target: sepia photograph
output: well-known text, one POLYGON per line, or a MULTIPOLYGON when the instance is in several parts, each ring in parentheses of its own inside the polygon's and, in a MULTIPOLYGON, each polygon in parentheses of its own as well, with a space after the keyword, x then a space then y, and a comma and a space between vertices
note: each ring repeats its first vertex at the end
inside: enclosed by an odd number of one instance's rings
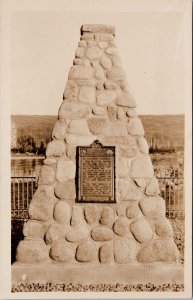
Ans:
POLYGON ((116 1, 77 0, 43 1, 18 0, 14 1, 2 1, 2 61, 1 138, 6 141, 1 147, 1 166, 2 170, 1 191, 1 238, 4 242, 0 254, 2 270, 1 294, 4 299, 62 299, 123 298, 191 298, 192 291, 191 198, 191 14, 191 1, 158 0, 116 1))

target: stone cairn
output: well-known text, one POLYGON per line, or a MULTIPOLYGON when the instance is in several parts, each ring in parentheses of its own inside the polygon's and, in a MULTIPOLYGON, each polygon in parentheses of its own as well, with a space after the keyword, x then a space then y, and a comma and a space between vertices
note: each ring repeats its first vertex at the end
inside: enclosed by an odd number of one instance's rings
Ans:
POLYGON ((160 191, 148 152, 148 145, 144 137, 144 129, 135 109, 136 103, 130 92, 114 40, 115 30, 113 26, 105 25, 82 25, 81 30, 81 36, 69 74, 58 116, 52 132, 52 141, 47 145, 46 158, 40 172, 37 189, 29 207, 29 219, 24 225, 23 232, 24 238, 17 247, 16 260, 23 263, 52 262, 72 262, 80 265, 86 262, 94 262, 98 264, 118 264, 163 262, 172 263, 177 261, 179 253, 173 239, 172 227, 165 215, 165 201, 159 195, 160 191), (116 146, 116 203, 76 203, 76 146, 88 146, 97 139, 103 146, 116 146))

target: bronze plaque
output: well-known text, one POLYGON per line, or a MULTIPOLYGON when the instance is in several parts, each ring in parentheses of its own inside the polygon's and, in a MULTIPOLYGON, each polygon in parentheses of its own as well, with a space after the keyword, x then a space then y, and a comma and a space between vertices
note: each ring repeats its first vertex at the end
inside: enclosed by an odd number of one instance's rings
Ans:
POLYGON ((78 197, 77 202, 115 202, 115 147, 108 146, 104 146, 98 141, 94 141, 91 146, 78 146, 78 188, 77 195, 78 197))

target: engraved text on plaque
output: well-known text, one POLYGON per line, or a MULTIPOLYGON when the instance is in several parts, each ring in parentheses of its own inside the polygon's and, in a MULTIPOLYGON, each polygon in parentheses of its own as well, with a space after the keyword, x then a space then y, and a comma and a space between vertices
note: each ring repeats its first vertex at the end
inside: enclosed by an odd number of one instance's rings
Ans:
POLYGON ((82 146, 78 147, 78 202, 115 202, 115 147, 107 146, 103 146, 96 140, 90 147, 82 146))

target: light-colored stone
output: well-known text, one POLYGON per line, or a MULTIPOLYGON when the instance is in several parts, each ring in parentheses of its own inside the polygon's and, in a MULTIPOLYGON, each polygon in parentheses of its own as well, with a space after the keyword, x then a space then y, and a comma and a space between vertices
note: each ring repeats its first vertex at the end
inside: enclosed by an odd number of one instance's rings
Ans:
POLYGON ((83 103, 81 103, 70 101, 63 101, 63 102, 59 110, 59 118, 62 119, 71 119, 84 118, 88 116, 90 111, 90 107, 87 105, 83 103))
POLYGON ((40 186, 41 185, 52 185, 54 183, 55 179, 55 171, 53 167, 48 165, 43 165, 40 170, 38 181, 38 185, 40 186))
POLYGON ((127 107, 134 108, 136 107, 136 103, 134 99, 131 94, 130 94, 127 92, 122 92, 119 96, 116 101, 116 104, 123 107, 127 107))
POLYGON ((93 68, 82 65, 75 65, 71 67, 68 77, 68 79, 89 79, 93 78, 93 74, 92 69, 93 68))
POLYGON ((114 36, 111 34, 102 34, 104 35, 100 35, 100 41, 110 41, 114 40, 114 36))
POLYGON ((66 240, 68 240, 70 242, 80 242, 88 239, 89 235, 89 230, 86 228, 82 227, 81 229, 81 227, 75 228, 77 227, 74 228, 67 232, 66 236, 66 240))
POLYGON ((169 220, 166 218, 162 218, 164 219, 159 219, 155 221, 154 226, 155 224, 155 228, 156 234, 162 238, 166 238, 171 237, 173 236, 173 232, 172 227, 169 220))
POLYGON ((84 49, 87 45, 87 42, 85 41, 79 41, 78 46, 80 47, 84 47, 84 49))
POLYGON ((115 262, 124 264, 125 263, 129 263, 136 260, 136 258, 139 247, 136 241, 132 239, 130 239, 126 237, 116 237, 114 240, 114 254, 115 262))
POLYGON ((126 80, 124 80, 120 82, 120 88, 125 92, 129 92, 129 86, 126 80))
POLYGON ((67 151, 66 149, 67 156, 68 158, 74 161, 76 160, 76 146, 74 145, 67 145, 67 151))
POLYGON ((55 224, 51 224, 53 225, 50 225, 46 234, 45 239, 46 243, 49 245, 56 241, 60 239, 65 239, 65 230, 61 225, 55 224))
POLYGON ((39 221, 32 220, 28 220, 28 221, 24 223, 23 231, 23 235, 28 238, 33 239, 43 239, 44 235, 44 228, 41 222, 39 221))
POLYGON ((137 260, 142 263, 162 262, 172 263, 177 261, 179 257, 179 252, 173 240, 169 239, 167 240, 162 239, 160 240, 154 240, 150 243, 146 244, 139 252, 137 256, 137 260))
POLYGON ((107 71, 106 75, 108 80, 117 81, 124 80, 125 78, 125 74, 122 69, 122 68, 117 67, 113 66, 112 69, 107 71))
POLYGON ((94 40, 94 34, 84 33, 81 37, 80 39, 82 40, 86 40, 86 41, 90 40, 94 40))
POLYGON ((83 65, 83 60, 79 58, 75 58, 73 61, 73 65, 83 65))
POLYGON ((86 220, 88 224, 92 224, 99 221, 99 211, 97 207, 92 205, 88 205, 90 206, 86 206, 84 209, 84 215, 86 220))
POLYGON ((102 80, 98 80, 96 83, 96 89, 98 92, 103 91, 104 91, 104 81, 102 80))
POLYGON ((111 146, 128 146, 130 147, 132 145, 133 141, 133 137, 132 137, 128 135, 129 136, 105 136, 104 138, 104 135, 101 139, 102 144, 108 146, 108 145, 111 146))
POLYGON ((81 243, 80 243, 78 247, 77 246, 76 257, 77 261, 82 262, 88 262, 97 261, 98 259, 98 255, 96 247, 94 242, 90 241, 85 241, 81 243))
POLYGON ((61 157, 66 154, 66 150, 65 143, 63 140, 53 140, 47 144, 46 153, 46 157, 61 157))
POLYGON ((129 108, 128 110, 127 108, 126 114, 128 117, 133 118, 137 116, 136 110, 133 108, 129 108))
POLYGON ((135 157, 131 164, 130 176, 133 178, 150 178, 154 176, 154 172, 151 160, 149 156, 147 155, 140 155, 135 157))
POLYGON ((83 211, 82 207, 74 206, 72 208, 72 215, 71 222, 71 226, 76 227, 86 227, 87 224, 84 218, 83 211))
POLYGON ((124 111, 123 107, 117 107, 117 118, 121 120, 124 120, 126 117, 125 111, 124 111))
POLYGON ((57 160, 53 158, 48 158, 44 159, 43 163, 46 165, 55 165, 57 162, 57 160))
POLYGON ((136 187, 136 185, 129 181, 124 179, 119 179, 118 184, 118 191, 120 195, 120 201, 124 201, 133 200, 139 201, 144 198, 144 194, 136 187))
POLYGON ((60 140, 64 140, 66 135, 67 122, 65 120, 59 119, 61 120, 57 120, 53 128, 52 133, 52 138, 55 139, 60 140))
POLYGON ((130 227, 131 231, 138 242, 145 243, 145 242, 149 242, 153 237, 153 232, 151 227, 149 223, 146 219, 142 218, 138 220, 137 220, 132 223, 131 223, 130 227))
POLYGON ((75 175, 76 167, 74 162, 70 160, 63 159, 59 159, 61 160, 58 160, 56 174, 56 179, 59 181, 63 181, 67 179, 75 179, 75 175))
POLYGON ((87 80, 86 79, 82 79, 80 80, 76 80, 76 84, 77 82, 78 86, 82 87, 80 86, 86 86, 95 87, 96 83, 95 79, 91 79, 87 80))
POLYGON ((88 136, 88 135, 83 136, 82 134, 81 136, 77 134, 68 134, 66 138, 66 140, 67 144, 81 146, 89 146, 95 139, 96 138, 92 135, 88 136))
POLYGON ((128 219, 125 217, 121 217, 114 223, 114 227, 113 228, 115 233, 121 236, 123 236, 127 234, 130 230, 129 227, 130 223, 128 219))
POLYGON ((117 56, 113 56, 112 59, 113 66, 118 67, 122 68, 120 67, 122 67, 122 63, 120 57, 116 55, 117 56))
POLYGON ((87 40, 89 41, 87 43, 88 47, 93 47, 97 46, 97 42, 94 40, 95 41, 91 40, 87 40))
POLYGON ((38 262, 47 261, 49 257, 49 249, 44 242, 45 241, 37 240, 23 240, 19 242, 16 253, 16 259, 18 262, 25 263, 31 263, 38 262))
POLYGON ((77 58, 82 58, 84 55, 84 49, 85 51, 84 47, 79 47, 76 49, 75 56, 77 58))
POLYGON ((148 218, 156 219, 157 218, 161 218, 165 217, 165 203, 164 199, 158 196, 153 196, 155 197, 147 197, 142 200, 139 204, 143 214, 148 218))
POLYGON ((98 92, 97 97, 97 104, 100 106, 105 106, 111 103, 111 102, 115 101, 115 100, 117 96, 116 92, 115 91, 107 90, 103 90, 105 91, 98 92))
POLYGON ((140 153, 147 154, 149 153, 149 147, 147 142, 145 138, 143 137, 138 137, 137 141, 139 148, 139 150, 142 152, 140 153))
POLYGON ((126 205, 124 204, 119 204, 116 209, 116 212, 119 217, 125 217, 126 215, 126 205))
POLYGON ((159 195, 160 193, 159 185, 158 180, 154 177, 153 177, 150 182, 145 191, 145 194, 148 196, 152 196, 159 195))
POLYGON ((73 119, 75 120, 71 120, 68 127, 67 132, 70 133, 81 135, 91 135, 91 133, 88 126, 87 121, 86 119, 73 119))
POLYGON ((113 231, 109 228, 105 226, 100 226, 93 228, 91 232, 91 237, 92 235, 93 240, 98 241, 108 241, 113 239, 114 235, 113 236, 113 231))
POLYGON ((50 251, 50 256, 54 261, 61 262, 68 262, 72 260, 75 256, 75 252, 71 244, 67 242, 63 241, 59 241, 55 243, 54 243, 51 248, 50 251))
POLYGON ((135 156, 138 152, 138 150, 136 146, 120 146, 119 149, 120 155, 124 157, 128 157, 127 158, 135 156))
POLYGON ((112 68, 112 63, 111 59, 106 56, 107 55, 102 55, 100 59, 100 63, 103 68, 108 70, 112 68))
POLYGON ((104 225, 112 225, 112 222, 113 224, 115 218, 115 214, 114 210, 110 207, 104 207, 101 214, 100 223, 104 225))
POLYGON ((85 24, 81 26, 81 33, 84 33, 85 35, 85 31, 87 34, 88 32, 93 33, 98 33, 99 35, 99 33, 103 34, 101 33, 111 34, 115 35, 115 27, 113 25, 101 24, 85 24))
POLYGON ((116 119, 117 115, 117 108, 115 104, 112 104, 107 106, 107 111, 109 119, 111 122, 116 121, 117 117, 116 119))
POLYGON ((90 63, 89 59, 85 58, 83 61, 83 64, 86 66, 90 67, 91 65, 91 61, 90 63))
POLYGON ((108 42, 99 42, 98 44, 99 48, 104 49, 106 48, 108 44, 106 43, 108 42))
POLYGON ((88 120, 87 118, 89 129, 90 127, 90 132, 91 130, 92 134, 97 135, 101 133, 102 133, 104 127, 106 123, 106 122, 105 118, 89 118, 88 120))
POLYGON ((142 214, 140 209, 138 203, 134 202, 131 202, 127 208, 126 214, 127 218, 132 219, 137 219, 143 216, 142 215, 142 214))
POLYGON ((104 116, 107 112, 106 108, 104 107, 95 105, 94 107, 93 105, 93 110, 92 108, 93 114, 100 116, 104 116))
POLYGON ((118 50, 114 47, 110 47, 106 49, 105 52, 106 53, 109 55, 113 55, 113 56, 118 54, 118 50))
POLYGON ((46 221, 53 218, 53 210, 55 203, 57 200, 54 195, 53 188, 48 186, 45 187, 41 186, 43 187, 39 187, 35 193, 32 200, 31 200, 29 208, 29 213, 30 219, 44 221, 46 221))
POLYGON ((75 181, 73 180, 64 180, 66 181, 62 181, 58 182, 56 186, 55 187, 55 194, 57 198, 64 200, 74 200, 76 195, 75 190, 75 181))
POLYGON ((78 99, 78 100, 83 103, 90 104, 90 105, 96 102, 96 100, 95 89, 93 87, 83 86, 80 89, 78 99))
POLYGON ((121 136, 127 136, 127 132, 126 123, 118 120, 115 122, 111 122, 107 123, 103 130, 104 137, 105 136, 114 136, 112 137, 121 136))
POLYGON ((55 221, 56 221, 60 224, 64 226, 70 226, 71 214, 71 209, 68 203, 64 201, 59 201, 55 204, 54 211, 54 217, 55 221))
POLYGON ((111 242, 108 242, 106 243, 100 247, 99 252, 99 258, 100 262, 105 264, 109 264, 113 263, 114 260, 113 245, 111 242))
MULTIPOLYGON (((78 90, 78 86, 76 82, 71 80, 68 80, 64 91, 64 99, 75 100, 77 100, 78 90)), ((81 63, 77 63, 77 59, 76 62, 76 64, 79 64, 81 63)))
POLYGON ((91 60, 97 60, 102 54, 101 50, 97 47, 91 47, 87 49, 86 53, 86 57, 91 60))
POLYGON ((134 179, 134 180, 137 185, 138 186, 144 188, 146 188, 149 183, 150 183, 151 179, 152 178, 147 177, 149 178, 138 178, 134 179))
POLYGON ((118 178, 123 178, 127 179, 129 176, 129 170, 127 162, 127 159, 122 157, 118 157, 120 158, 117 158, 116 169, 116 174, 118 178))
POLYGON ((97 67, 95 70, 94 75, 96 79, 101 80, 103 79, 105 75, 104 72, 103 68, 101 67, 97 67))
POLYGON ((133 118, 131 118, 129 119, 127 129, 128 129, 128 133, 134 135, 144 135, 144 131, 143 126, 141 120, 137 117, 133 118))
POLYGON ((117 88, 117 84, 115 82, 111 81, 105 81, 104 84, 104 88, 108 90, 116 90, 117 88))

